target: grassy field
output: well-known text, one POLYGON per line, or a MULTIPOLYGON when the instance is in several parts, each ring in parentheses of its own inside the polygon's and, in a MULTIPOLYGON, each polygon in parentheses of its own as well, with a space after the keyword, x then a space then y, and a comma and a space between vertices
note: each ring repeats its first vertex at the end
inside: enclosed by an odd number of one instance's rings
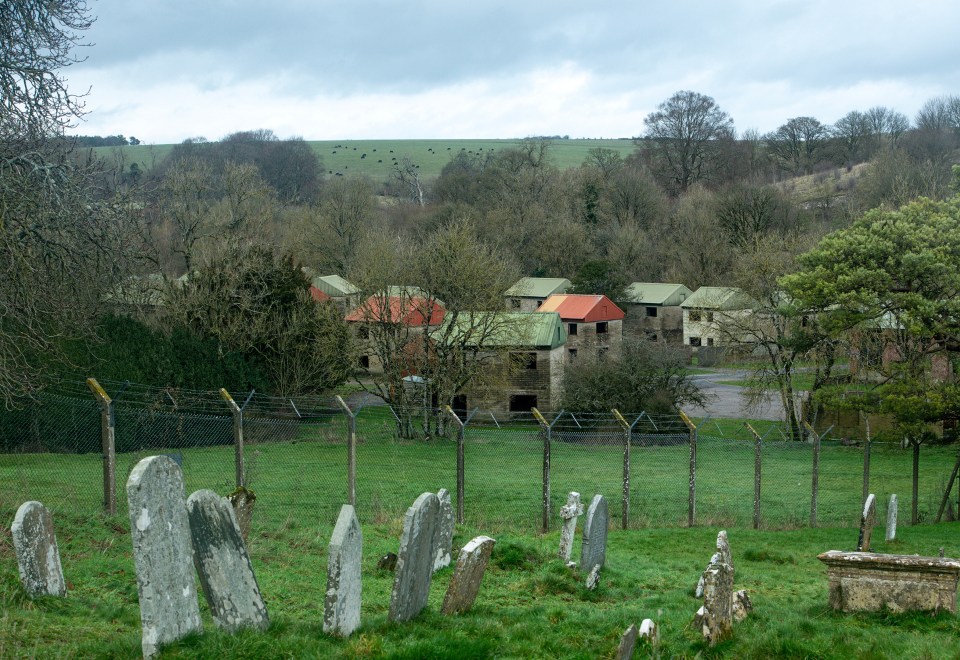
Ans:
MULTIPOLYGON (((327 176, 358 174, 367 176, 376 181, 385 181, 390 178, 392 165, 406 157, 419 167, 422 176, 426 179, 436 178, 454 154, 462 150, 472 153, 494 152, 518 146, 522 141, 514 139, 504 140, 345 140, 313 141, 309 143, 321 159, 327 176)), ((563 169, 582 165, 591 149, 600 148, 614 149, 627 157, 634 149, 633 141, 628 139, 570 139, 552 141, 549 152, 551 161, 556 167, 563 169)), ((111 161, 121 156, 126 167, 136 161, 141 168, 150 169, 168 154, 173 145, 138 145, 122 147, 101 147, 93 149, 94 154, 111 161)))

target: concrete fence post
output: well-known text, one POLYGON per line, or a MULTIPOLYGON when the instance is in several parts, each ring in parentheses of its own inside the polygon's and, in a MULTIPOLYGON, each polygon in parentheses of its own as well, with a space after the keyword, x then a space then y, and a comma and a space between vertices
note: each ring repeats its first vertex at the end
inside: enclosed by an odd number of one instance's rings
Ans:
POLYGON ((817 527, 818 509, 819 474, 819 465, 821 442, 821 435, 817 433, 809 423, 803 422, 809 434, 813 439, 812 464, 811 498, 810 515, 810 527, 813 528, 817 527))
POLYGON ((761 500, 762 444, 761 437, 753 427, 748 422, 746 426, 754 438, 755 453, 754 470, 754 502, 753 525, 753 529, 760 529, 761 517, 761 500))
POLYGON ((696 489, 697 435, 697 427, 693 422, 683 411, 679 411, 680 417, 686 425, 689 431, 689 480, 688 503, 688 527, 693 527, 695 523, 696 507, 696 489))
POLYGON ((347 502, 352 506, 356 507, 356 414, 349 407, 342 397, 338 395, 335 398, 343 410, 347 418, 348 423, 347 438, 347 502))
POLYGON ((109 515, 116 515, 116 480, 115 413, 115 403, 101 386, 96 379, 91 377, 87 379, 87 384, 100 405, 101 413, 101 439, 103 482, 103 504, 104 512, 109 515))
POLYGON ((458 524, 463 524, 465 519, 464 511, 465 495, 465 453, 464 449, 465 429, 465 424, 448 404, 445 408, 447 413, 457 426, 457 450, 456 479, 457 501, 456 520, 458 524))
POLYGON ((541 413, 536 408, 532 408, 531 412, 541 427, 543 435, 542 491, 542 530, 545 534, 549 529, 550 521, 550 506, 551 490, 550 477, 551 443, 552 425, 548 423, 541 413))
POLYGON ((237 488, 245 487, 244 442, 243 417, 243 410, 237 404, 229 393, 225 388, 221 388, 219 393, 230 408, 233 420, 233 432, 235 455, 235 484, 237 488))
POLYGON ((631 486, 630 482, 631 470, 631 443, 632 427, 617 409, 613 409, 612 413, 620 424, 623 431, 623 470, 622 493, 622 529, 627 529, 629 524, 630 504, 630 494, 631 486))

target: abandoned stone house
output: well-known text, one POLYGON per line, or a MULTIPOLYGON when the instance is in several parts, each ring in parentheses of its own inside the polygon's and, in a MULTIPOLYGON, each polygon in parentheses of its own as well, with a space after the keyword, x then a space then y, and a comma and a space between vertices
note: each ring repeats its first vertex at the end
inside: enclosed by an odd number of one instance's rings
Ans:
POLYGON ((538 313, 558 313, 565 326, 567 338, 565 349, 566 360, 568 364, 583 358, 601 360, 619 355, 622 347, 624 312, 605 295, 582 294, 557 294, 549 296, 538 309, 538 313))
POLYGON ((350 310, 356 308, 360 301, 360 289, 339 275, 317 276, 311 268, 304 267, 303 270, 311 280, 311 295, 318 301, 329 299, 345 314, 350 310))
POLYGON ((547 278, 525 277, 519 280, 505 292, 506 309, 512 311, 535 312, 550 295, 566 293, 572 286, 570 280, 563 278, 547 278))
POLYGON ((683 344, 695 348, 705 346, 729 346, 742 344, 748 342, 748 335, 741 329, 749 326, 748 320, 757 304, 739 288, 731 287, 705 287, 700 288, 679 305, 683 310, 683 344))
POLYGON ((684 315, 680 305, 692 294, 691 290, 682 284, 666 283, 635 282, 628 286, 621 304, 624 311, 623 330, 626 337, 679 345, 684 343, 683 323, 684 315))

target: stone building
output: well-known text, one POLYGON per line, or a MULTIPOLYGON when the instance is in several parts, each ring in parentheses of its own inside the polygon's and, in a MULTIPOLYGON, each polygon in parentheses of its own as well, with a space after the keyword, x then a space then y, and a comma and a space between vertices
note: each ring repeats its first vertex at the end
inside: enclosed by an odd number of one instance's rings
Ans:
POLYGON ((565 278, 545 278, 523 277, 505 292, 506 304, 506 309, 512 311, 535 312, 550 295, 566 293, 571 287, 571 281, 565 278))
POLYGON ((683 284, 665 283, 634 282, 626 288, 625 296, 621 303, 625 313, 623 324, 625 336, 633 338, 678 345, 683 344, 683 310, 680 306, 693 292, 683 284))
POLYGON ((618 355, 622 346, 624 311, 605 295, 583 294, 560 294, 549 296, 538 309, 538 313, 558 313, 565 326, 567 336, 566 349, 566 358, 568 363, 584 357, 601 360, 611 354, 618 355))

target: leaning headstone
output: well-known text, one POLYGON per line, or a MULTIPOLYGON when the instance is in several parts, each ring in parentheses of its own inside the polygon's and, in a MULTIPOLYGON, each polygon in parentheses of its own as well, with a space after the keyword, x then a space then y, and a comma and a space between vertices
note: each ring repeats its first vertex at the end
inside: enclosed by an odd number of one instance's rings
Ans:
POLYGON ((608 527, 608 512, 606 500, 602 495, 595 495, 588 509, 583 530, 583 535, 580 564, 580 570, 589 577, 595 567, 602 567, 605 562, 605 556, 608 527))
POLYGON ((650 647, 657 647, 659 644, 659 629, 655 622, 650 619, 644 619, 641 624, 638 635, 639 641, 643 642, 645 641, 650 647))
POLYGON ((452 540, 455 522, 450 493, 445 489, 441 489, 437 494, 439 501, 439 518, 435 533, 433 572, 450 565, 451 561, 452 540))
POLYGON ((495 544, 495 540, 486 536, 480 536, 473 539, 464 546, 460 552, 453 577, 447 590, 441 612, 446 615, 460 614, 469 610, 472 606, 475 600, 493 548, 495 544))
POLYGON ((253 510, 256 499, 254 492, 242 486, 240 486, 228 495, 228 499, 234 510, 235 516, 241 532, 242 537, 245 543, 249 543, 249 536, 252 520, 253 510))
POLYGON ((333 532, 329 547, 327 577, 327 588, 325 602, 323 628, 324 632, 347 637, 360 625, 362 536, 361 529, 352 505, 343 505, 333 532))
POLYGON ((18 569, 22 586, 31 598, 38 596, 66 596, 66 588, 51 513, 38 501, 27 501, 20 506, 11 527, 12 539, 18 563, 18 569))
POLYGON ((576 527, 578 517, 583 514, 584 509, 578 492, 570 492, 567 498, 566 505, 560 508, 560 516, 564 521, 561 530, 561 535, 558 555, 565 563, 570 561, 573 543, 576 527))
POLYGON ((194 554, 194 561, 204 594, 216 625, 225 631, 233 632, 246 627, 263 630, 269 626, 269 619, 233 508, 227 499, 209 490, 198 490, 187 499, 187 510, 194 554))
POLYGON ((134 468, 127 482, 132 544, 137 577, 142 629, 142 651, 145 658, 154 655, 159 645, 179 639, 202 628, 194 576, 193 555, 184 491, 182 472, 175 462, 165 456, 152 456, 141 460, 134 468))
POLYGON ((615 655, 615 660, 630 660, 633 655, 639 632, 636 624, 631 624, 623 634, 615 655))
POLYGON ((724 640, 732 633, 733 621, 733 568, 726 564, 718 563, 710 567, 705 573, 704 604, 698 612, 695 620, 700 627, 705 640, 712 646, 724 640))
POLYGON ((898 505, 897 494, 892 494, 889 501, 887 513, 887 522, 885 539, 886 543, 895 540, 896 536, 898 505))
POLYGON ((400 622, 409 620, 417 616, 427 604, 433 570, 434 550, 433 541, 439 513, 439 500, 435 493, 423 493, 406 512, 396 567, 388 620, 400 622))
POLYGON ((875 524, 876 507, 875 503, 876 499, 874 494, 870 494, 865 502, 861 519, 857 551, 863 551, 868 552, 870 549, 870 545, 873 528, 875 524))

